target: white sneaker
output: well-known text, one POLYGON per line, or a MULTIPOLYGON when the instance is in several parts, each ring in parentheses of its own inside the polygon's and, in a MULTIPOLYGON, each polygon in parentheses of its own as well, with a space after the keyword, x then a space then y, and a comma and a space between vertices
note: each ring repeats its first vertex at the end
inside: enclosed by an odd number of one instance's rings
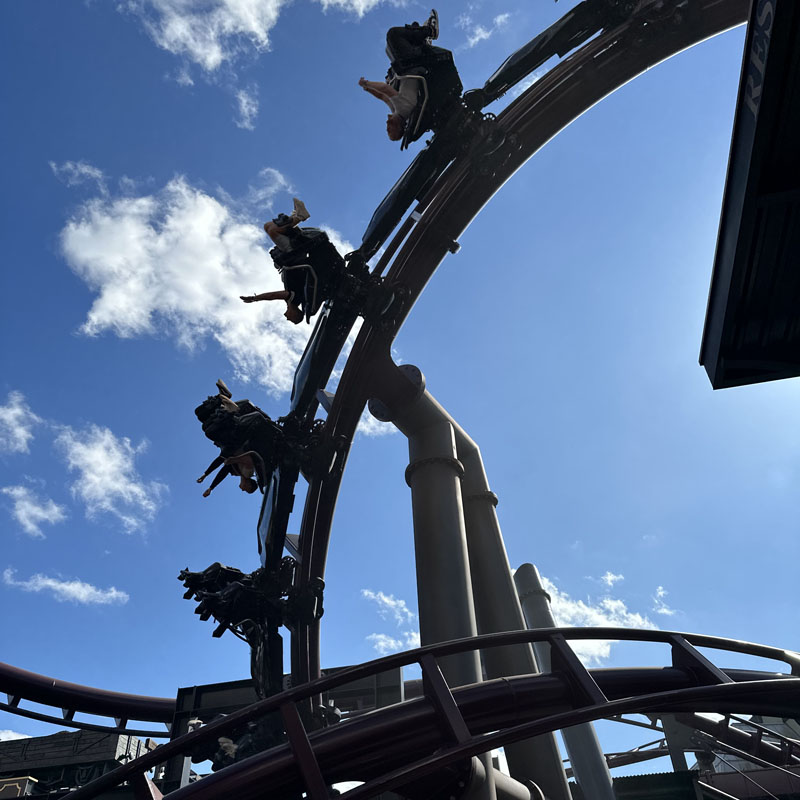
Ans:
POLYGON ((305 205, 301 200, 297 198, 293 198, 294 210, 292 215, 296 218, 301 222, 307 220, 310 216, 310 215, 305 205))

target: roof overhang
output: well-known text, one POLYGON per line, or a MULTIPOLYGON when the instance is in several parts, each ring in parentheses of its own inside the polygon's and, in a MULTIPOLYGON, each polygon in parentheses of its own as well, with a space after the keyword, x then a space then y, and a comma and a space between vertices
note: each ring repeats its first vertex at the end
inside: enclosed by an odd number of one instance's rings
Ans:
POLYGON ((748 26, 721 217, 700 358, 715 389, 798 376, 800 372, 800 2, 796 0, 754 0, 748 26))

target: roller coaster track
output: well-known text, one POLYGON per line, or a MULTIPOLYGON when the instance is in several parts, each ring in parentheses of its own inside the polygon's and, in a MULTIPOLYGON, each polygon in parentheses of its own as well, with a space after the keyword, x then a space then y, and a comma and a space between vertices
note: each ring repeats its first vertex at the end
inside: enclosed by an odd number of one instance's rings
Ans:
POLYGON ((17 668, 0 662, 0 691, 6 694, 8 703, 0 703, 1 711, 55 724, 88 730, 162 738, 164 734, 164 729, 135 729, 126 727, 128 720, 135 720, 171 724, 175 710, 175 701, 171 698, 148 697, 104 690, 63 681, 17 668), (76 713, 89 714, 114 719, 116 724, 112 726, 73 719, 76 713), (32 702, 59 710, 62 715, 48 714, 20 707, 22 700, 32 702))
MULTIPOLYGON (((411 388, 398 383, 390 356, 391 346, 408 313, 450 248, 496 191, 542 146, 597 102, 649 68, 683 50, 746 21, 750 0, 690 0, 691 13, 679 26, 666 30, 634 17, 621 27, 602 33, 545 74, 498 116, 497 122, 516 143, 517 149, 490 175, 484 176, 470 157, 458 158, 441 176, 414 211, 420 215, 415 225, 409 217, 397 236, 408 235, 388 270, 387 280, 405 286, 409 301, 390 327, 365 322, 349 355, 326 422, 322 447, 332 458, 320 460, 333 465, 328 473, 314 475, 309 484, 300 532, 301 559, 296 581, 301 594, 313 579, 323 579, 336 501, 349 449, 359 420, 368 399, 381 393, 383 402, 394 393, 398 397, 411 388)), ((320 675, 319 620, 298 625, 292 636, 292 672, 295 682, 306 682, 320 675)))
POLYGON ((314 800, 328 798, 327 786, 341 780, 361 780, 367 783, 347 793, 354 800, 405 785, 492 748, 583 722, 626 713, 732 712, 784 716, 800 716, 800 654, 776 648, 698 634, 619 628, 558 628, 501 633, 433 645, 352 667, 263 700, 172 741, 70 793, 69 800, 87 800, 125 781, 142 788, 144 773, 179 753, 188 753, 241 729, 248 722, 279 713, 289 740, 169 794, 173 800, 209 800, 225 795, 245 800, 262 796, 267 787, 271 798, 295 797, 303 790, 314 800), (308 734, 304 727, 297 707, 323 692, 394 669, 416 664, 422 669, 424 696, 378 710, 308 734), (452 654, 531 642, 548 642, 551 649, 552 673, 505 678, 450 690, 437 663, 452 654), (567 641, 610 640, 663 643, 670 649, 671 663, 662 667, 586 670, 574 654, 567 641), (791 674, 719 668, 697 648, 739 653, 777 661, 790 667, 791 674))

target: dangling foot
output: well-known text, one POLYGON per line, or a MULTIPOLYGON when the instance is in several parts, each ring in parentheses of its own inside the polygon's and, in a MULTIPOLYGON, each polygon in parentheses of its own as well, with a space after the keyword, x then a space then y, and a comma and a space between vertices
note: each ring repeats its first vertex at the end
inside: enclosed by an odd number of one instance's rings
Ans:
POLYGON ((304 203, 297 198, 293 198, 294 210, 291 216, 298 220, 300 222, 307 220, 310 216, 310 215, 304 203))
POLYGON ((429 41, 432 41, 437 39, 439 35, 439 22, 437 10, 432 8, 431 14, 426 23, 425 26, 429 29, 430 33, 428 37, 429 41))
POLYGON ((224 409, 230 413, 235 414, 239 412, 239 408, 237 404, 228 397, 220 394, 220 401, 221 405, 224 409))

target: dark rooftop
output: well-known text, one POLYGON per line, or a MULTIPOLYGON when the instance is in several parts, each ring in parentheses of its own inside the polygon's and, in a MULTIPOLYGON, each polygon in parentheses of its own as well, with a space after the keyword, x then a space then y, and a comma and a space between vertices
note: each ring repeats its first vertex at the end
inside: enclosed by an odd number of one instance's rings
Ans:
POLYGON ((795 0, 754 0, 748 27, 721 219, 700 358, 715 389, 798 376, 800 372, 800 4, 795 0))

